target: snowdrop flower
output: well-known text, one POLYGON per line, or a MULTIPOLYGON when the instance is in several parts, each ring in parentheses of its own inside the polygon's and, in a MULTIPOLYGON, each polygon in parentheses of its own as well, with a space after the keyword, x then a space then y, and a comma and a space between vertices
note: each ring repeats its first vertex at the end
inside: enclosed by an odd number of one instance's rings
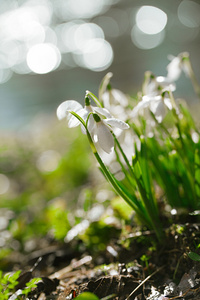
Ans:
MULTIPOLYGON (((85 99, 85 107, 80 111, 78 112, 82 115, 83 115, 84 120, 86 121, 87 118, 90 113, 95 113, 99 115, 101 117, 106 118, 110 118, 112 117, 108 110, 104 108, 96 106, 92 106, 90 103, 90 101, 89 97, 86 96, 85 99)), ((94 118, 89 118, 87 126, 87 130, 88 129, 90 133, 95 125, 94 118)), ((85 129, 82 127, 83 134, 84 133, 86 133, 85 129)))
POLYGON ((113 74, 109 71, 103 78, 99 88, 99 99, 105 108, 112 112, 112 115, 120 119, 125 121, 128 117, 127 114, 127 110, 124 109, 127 108, 129 101, 128 97, 121 91, 117 89, 114 89, 111 87, 110 80, 113 74))
POLYGON ((170 99, 166 97, 163 98, 161 95, 153 96, 146 95, 142 97, 142 101, 139 102, 134 108, 131 114, 131 117, 134 118, 141 114, 143 114, 145 109, 147 108, 151 110, 154 114, 158 122, 162 122, 167 112, 166 106, 170 111, 172 109, 172 105, 170 99))
POLYGON ((160 95, 165 91, 175 91, 176 87, 174 83, 168 78, 167 77, 159 76, 156 77, 152 72, 148 71, 145 73, 145 77, 144 82, 142 88, 142 95, 146 95, 153 96, 160 95))
POLYGON ((187 75, 185 76, 190 76, 190 72, 191 72, 190 68, 190 64, 188 64, 189 54, 186 52, 182 53, 181 53, 176 57, 171 56, 171 62, 168 64, 167 69, 168 72, 167 77, 169 79, 172 81, 176 81, 180 76, 182 71, 187 75))
MULTIPOLYGON (((90 101, 88 97, 86 97, 85 100, 86 103, 84 108, 79 102, 78 102, 74 100, 68 100, 61 103, 57 109, 57 116, 59 120, 65 118, 67 119, 68 127, 71 128, 81 125, 82 130, 84 134, 86 133, 85 129, 83 125, 75 116, 70 113, 74 112, 83 119, 85 123, 90 113, 96 113, 101 116, 105 118, 110 118, 112 117, 108 110, 104 109, 106 108, 97 107, 90 105, 90 101)), ((92 118, 89 118, 88 123, 88 130, 91 131, 94 125, 94 122, 92 118)))
POLYGON ((72 111, 79 114, 78 112, 83 109, 82 105, 78 102, 74 100, 68 100, 63 102, 58 106, 57 111, 57 116, 59 120, 61 120, 65 118, 67 119, 68 127, 70 128, 75 127, 79 125, 80 125, 80 121, 74 116, 70 113, 72 111))
POLYGON ((112 128, 112 127, 116 127, 122 129, 122 130, 130 128, 128 124, 118 119, 113 118, 101 119, 98 114, 93 114, 94 122, 95 120, 95 125, 92 130, 91 134, 94 142, 99 144, 99 145, 105 152, 109 153, 113 150, 114 146, 114 138, 111 132, 112 128))
POLYGON ((121 91, 117 89, 112 89, 108 84, 108 89, 102 95, 102 100, 105 107, 109 109, 115 117, 120 119, 125 120, 128 118, 127 115, 127 113, 125 109, 127 106, 129 101, 128 100, 127 96, 121 91))

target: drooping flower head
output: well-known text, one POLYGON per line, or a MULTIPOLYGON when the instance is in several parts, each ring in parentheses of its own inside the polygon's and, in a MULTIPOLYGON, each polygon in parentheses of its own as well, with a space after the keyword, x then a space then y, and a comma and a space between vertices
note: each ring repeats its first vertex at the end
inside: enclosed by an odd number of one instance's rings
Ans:
POLYGON ((176 57, 172 56, 169 57, 171 60, 167 67, 168 75, 167 73, 167 78, 172 81, 176 81, 180 76, 183 70, 186 76, 190 76, 191 68, 190 69, 189 58, 189 54, 186 52, 182 52, 184 53, 181 53, 177 56, 176 57))
MULTIPOLYGON (((76 113, 76 114, 82 118, 85 123, 86 123, 89 114, 92 113, 96 113, 106 118, 110 118, 112 116, 111 115, 107 109, 101 107, 93 106, 90 104, 90 100, 88 96, 86 96, 85 99, 85 105, 84 107, 78 102, 74 100, 67 100, 61 103, 57 109, 57 116, 59 120, 66 118, 68 127, 71 128, 75 127, 81 124, 80 120, 73 115, 72 112, 76 113)), ((94 123, 90 120, 89 119, 88 124, 89 128, 92 129, 92 123, 94 123)), ((82 125, 82 129, 85 134, 85 132, 84 127, 82 125)))
POLYGON ((93 114, 94 122, 95 120, 95 125, 91 133, 93 139, 95 143, 98 143, 101 148, 106 152, 109 153, 113 150, 114 146, 114 138, 111 132, 112 131, 112 127, 120 128, 121 130, 128 129, 129 125, 126 123, 118 119, 113 118, 101 119, 98 114, 93 114))
POLYGON ((112 76, 112 73, 108 72, 106 75, 103 79, 100 85, 99 90, 99 98, 105 108, 112 112, 112 115, 125 121, 128 118, 127 113, 127 107, 129 102, 129 98, 123 92, 118 89, 113 89, 110 83, 110 80, 112 76))
POLYGON ((155 96, 160 95, 165 91, 175 91, 176 87, 175 85, 169 78, 161 76, 155 76, 152 72, 148 71, 146 72, 145 73, 144 82, 142 88, 142 96, 147 96, 145 95, 151 96, 155 96))
POLYGON ((130 128, 128 124, 120 120, 113 117, 112 116, 107 109, 100 107, 91 105, 90 100, 87 95, 85 98, 85 104, 84 108, 81 104, 74 100, 67 100, 60 104, 57 110, 57 116, 59 120, 66 118, 67 120, 68 127, 72 128, 77 126, 81 124, 82 131, 85 135, 88 131, 92 138, 94 142, 99 144, 99 145, 105 152, 110 153, 114 146, 114 140, 113 136, 111 132, 113 127, 120 128, 121 130, 130 128))
POLYGON ((57 116, 59 120, 61 120, 65 118, 67 119, 67 124, 69 128, 72 128, 77 126, 80 125, 80 121, 74 116, 70 113, 72 111, 76 113, 80 114, 80 112, 83 108, 83 106, 78 102, 74 100, 66 100, 59 105, 57 109, 57 116))
POLYGON ((135 106, 131 114, 131 116, 133 119, 142 114, 144 115, 145 111, 150 109, 153 113, 158 122, 162 122, 167 112, 167 109, 171 110, 172 108, 171 100, 168 97, 159 95, 155 96, 152 96, 146 95, 144 96, 143 96, 141 101, 135 106))

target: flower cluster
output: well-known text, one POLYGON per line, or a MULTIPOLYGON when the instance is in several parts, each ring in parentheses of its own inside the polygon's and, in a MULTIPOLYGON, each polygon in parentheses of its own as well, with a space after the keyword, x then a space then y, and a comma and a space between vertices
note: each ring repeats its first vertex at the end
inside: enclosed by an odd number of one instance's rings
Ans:
POLYGON ((188 111, 176 103, 173 93, 176 89, 175 81, 180 77, 182 71, 190 78, 196 93, 200 97, 200 89, 191 65, 188 53, 184 52, 173 58, 167 67, 167 76, 156 76, 150 71, 146 72, 142 89, 138 96, 137 105, 133 99, 117 89, 113 89, 110 82, 113 73, 106 74, 100 85, 98 99, 91 91, 86 91, 84 108, 78 101, 68 100, 60 104, 57 110, 58 119, 66 118, 68 127, 72 128, 80 125, 83 133, 87 135, 92 150, 104 175, 119 195, 132 207, 141 221, 150 228, 155 230, 158 240, 162 235, 158 205, 155 199, 154 181, 161 185, 171 207, 181 207, 198 208, 200 196, 200 149, 199 134, 188 111), (115 171, 110 165, 114 157, 115 163, 120 170, 115 171), (167 114, 169 116, 170 126, 166 125, 167 114), (120 173, 124 176, 117 177, 116 173, 120 173), (110 157, 106 164, 106 157, 110 157), (90 101, 95 102, 93 106, 90 101), (197 138, 193 139, 195 133, 197 138))

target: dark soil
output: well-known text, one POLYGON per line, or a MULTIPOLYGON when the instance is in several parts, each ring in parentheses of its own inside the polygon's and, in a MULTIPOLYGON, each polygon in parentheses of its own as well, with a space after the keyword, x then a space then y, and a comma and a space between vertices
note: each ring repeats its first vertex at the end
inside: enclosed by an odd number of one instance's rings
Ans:
POLYGON ((165 230, 165 239, 160 243, 157 242, 153 232, 136 230, 128 227, 117 236, 111 240, 104 251, 94 251, 94 249, 86 249, 81 240, 75 240, 67 244, 59 244, 52 241, 40 241, 40 245, 46 244, 45 248, 41 248, 27 256, 20 254, 10 263, 14 265, 18 259, 17 268, 21 268, 24 273, 19 280, 18 289, 23 287, 27 281, 34 277, 40 277, 43 279, 38 284, 36 289, 29 295, 29 299, 57 299, 61 300, 66 299, 73 299, 82 292, 88 291, 94 293, 101 299, 116 299, 120 300, 131 299, 140 300, 144 299, 149 300, 180 299, 200 299, 200 262, 191 260, 187 254, 192 251, 199 254, 200 238, 199 223, 188 224, 183 225, 173 225, 165 230))

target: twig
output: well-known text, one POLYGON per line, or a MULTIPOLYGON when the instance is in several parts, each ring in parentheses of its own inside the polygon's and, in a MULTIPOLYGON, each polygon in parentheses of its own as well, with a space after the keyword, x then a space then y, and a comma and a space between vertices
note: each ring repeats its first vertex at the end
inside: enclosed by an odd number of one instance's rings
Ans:
POLYGON ((79 260, 72 263, 68 266, 50 275, 49 278, 51 279, 55 278, 62 279, 66 273, 71 272, 72 270, 77 268, 81 266, 90 262, 91 262, 92 258, 92 257, 88 255, 89 256, 86 256, 79 260))
POLYGON ((131 293, 130 295, 129 293, 129 295, 125 300, 131 299, 130 298, 141 286, 153 276, 165 267, 165 265, 159 268, 151 274, 144 279, 131 293))

